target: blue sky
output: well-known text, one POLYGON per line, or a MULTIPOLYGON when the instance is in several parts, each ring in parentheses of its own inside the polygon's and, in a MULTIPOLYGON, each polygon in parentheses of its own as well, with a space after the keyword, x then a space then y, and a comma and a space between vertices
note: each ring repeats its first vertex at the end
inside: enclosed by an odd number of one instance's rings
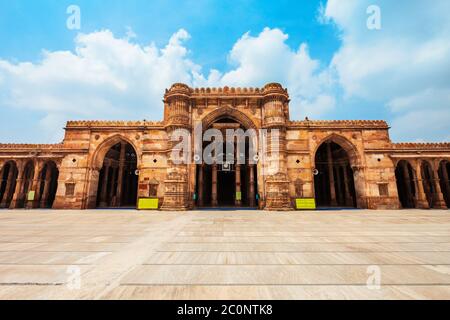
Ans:
POLYGON ((446 16, 450 9, 449 1, 435 1, 432 6, 426 1, 336 1, 206 1, 91 0, 81 1, 41 0, 0 1, 0 142, 58 142, 62 139, 64 122, 70 119, 158 119, 162 116, 162 90, 176 80, 194 86, 259 86, 272 81, 282 82, 291 92, 291 118, 336 119, 386 119, 392 126, 392 139, 398 141, 435 141, 450 140, 448 127, 450 103, 450 23, 446 16), (68 30, 66 8, 73 3, 81 8, 81 30, 68 30), (369 15, 366 10, 372 4, 378 5, 381 13, 381 30, 369 30, 366 25, 369 15))

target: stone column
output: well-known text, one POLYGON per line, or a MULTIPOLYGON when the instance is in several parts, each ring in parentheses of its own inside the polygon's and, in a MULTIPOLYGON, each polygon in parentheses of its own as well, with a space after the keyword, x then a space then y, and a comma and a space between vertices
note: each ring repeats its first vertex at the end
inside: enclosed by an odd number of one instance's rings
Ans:
POLYGON ((33 176, 31 180, 31 184, 29 189, 28 192, 33 191, 35 192, 34 199, 34 200, 29 201, 28 198, 28 194, 25 194, 25 208, 29 209, 37 207, 39 202, 37 197, 38 195, 39 178, 40 170, 40 162, 36 159, 33 172, 33 176))
POLYGON ((124 171, 125 159, 126 146, 125 142, 121 142, 121 147, 119 161, 118 177, 118 181, 116 193, 116 206, 120 208, 122 201, 122 189, 124 171))
POLYGON ((41 199, 40 207, 43 208, 45 208, 46 207, 49 195, 50 187, 51 187, 52 171, 50 167, 48 165, 44 182, 44 187, 41 199))
POLYGON ((109 205, 114 207, 115 201, 114 197, 115 197, 114 193, 116 189, 114 188, 115 186, 115 180, 116 182, 118 168, 114 167, 112 167, 113 172, 112 176, 110 180, 111 181, 111 185, 109 197, 109 205))
POLYGON ((350 188, 349 183, 347 166, 343 164, 342 168, 344 176, 345 195, 345 205, 348 206, 353 206, 353 200, 350 192, 350 188))
POLYGON ((442 174, 443 176, 445 189, 447 197, 450 197, 450 185, 448 172, 447 168, 447 164, 448 163, 444 162, 442 168, 442 174))
MULTIPOLYGON (((6 180, 3 180, 4 171, 5 167, 5 164, 4 163, 0 163, 0 191, 1 192, 1 187, 5 181, 6 180)), ((1 197, 2 196, 1 193, 0 192, 0 196, 1 197)), ((0 199, 1 202, 1 198, 0 199)))
POLYGON ((336 170, 337 190, 336 199, 336 200, 339 205, 341 204, 339 202, 342 200, 344 200, 343 197, 344 196, 342 190, 341 182, 342 180, 341 176, 340 167, 341 166, 337 165, 335 166, 336 170))
POLYGON ((439 162, 434 160, 433 165, 433 180, 435 192, 434 196, 433 194, 434 200, 434 205, 433 207, 437 209, 447 209, 447 206, 445 201, 443 195, 441 188, 438 170, 439 168, 439 162))
POLYGON ((407 197, 407 204, 409 207, 413 207, 414 204, 411 202, 413 197, 412 193, 411 184, 411 179, 409 174, 408 165, 403 162, 402 161, 401 168, 402 166, 403 175, 405 180, 407 197))
POLYGON ((14 173, 14 169, 12 165, 10 165, 10 166, 7 178, 6 187, 4 193, 3 198, 0 205, 0 208, 6 208, 7 206, 13 183, 14 173))
POLYGON ((10 205, 10 209, 13 209, 17 207, 20 197, 23 186, 24 175, 25 171, 25 162, 17 166, 18 171, 18 175, 16 180, 16 184, 13 196, 10 205))
POLYGON ((247 167, 250 169, 249 176, 249 205, 250 207, 254 207, 255 205, 255 186, 254 169, 254 165, 251 164, 247 167))
POLYGON ((416 164, 416 173, 415 171, 416 179, 416 185, 417 189, 416 198, 417 208, 423 209, 427 209, 430 207, 429 206, 424 190, 422 177, 421 166, 421 161, 417 159, 416 164))
POLYGON ((201 164, 199 167, 199 171, 198 188, 198 204, 200 207, 204 206, 204 164, 201 164))
MULTIPOLYGON (((1 178, 0 183, 0 203, 1 203, 4 196, 5 195, 1 193, 1 189, 3 185, 3 183, 7 184, 7 180, 4 180, 3 177, 3 169, 0 173, 1 178)), ((5 184, 5 189, 6 191, 6 187, 7 187, 5 184)))
POLYGON ((213 164, 212 167, 212 197, 212 206, 214 207, 218 205, 217 190, 217 172, 218 168, 217 164, 213 164))
POLYGON ((331 206, 337 206, 336 195, 335 185, 334 172, 333 167, 334 169, 333 159, 332 157, 331 144, 329 141, 327 144, 328 169, 329 173, 330 187, 330 194, 331 206))
POLYGON ((236 164, 235 177, 235 206, 239 207, 242 206, 242 202, 241 185, 241 166, 240 164, 236 164), (238 201, 238 194, 240 195, 240 199, 238 201))
POLYGON ((100 207, 105 207, 108 205, 107 201, 108 181, 109 176, 110 166, 108 162, 105 163, 103 179, 102 184, 102 188, 100 198, 100 207))

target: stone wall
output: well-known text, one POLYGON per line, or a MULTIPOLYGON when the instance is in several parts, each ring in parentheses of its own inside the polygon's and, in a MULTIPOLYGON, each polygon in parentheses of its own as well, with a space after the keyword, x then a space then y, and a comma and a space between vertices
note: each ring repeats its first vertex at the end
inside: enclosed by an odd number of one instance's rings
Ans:
POLYGON ((14 163, 17 168, 15 199, 23 197, 23 193, 39 189, 43 166, 49 161, 54 161, 59 172, 57 189, 53 209, 83 209, 95 207, 100 173, 105 155, 111 147, 120 142, 127 142, 136 150, 140 193, 144 197, 149 185, 156 185, 160 205, 167 210, 185 210, 194 208, 193 196, 196 186, 196 162, 176 166, 171 159, 171 152, 176 143, 169 141, 176 130, 183 129, 193 134, 199 125, 205 130, 218 120, 225 117, 233 119, 247 129, 280 130, 280 144, 276 151, 271 144, 257 166, 257 182, 261 208, 272 210, 291 210, 297 197, 314 198, 314 175, 316 150, 324 143, 332 141, 342 147, 347 152, 354 177, 358 208, 375 209, 396 209, 400 207, 395 170, 400 160, 409 161, 414 169, 415 181, 417 188, 417 203, 426 208, 424 196, 420 191, 421 175, 420 164, 428 160, 433 171, 435 207, 444 207, 448 181, 438 180, 442 173, 439 169, 442 161, 450 161, 450 144, 395 144, 390 141, 388 124, 382 121, 290 121, 289 116, 289 94, 280 84, 269 84, 262 88, 191 88, 182 84, 176 84, 166 91, 164 98, 164 118, 161 122, 138 121, 69 121, 65 129, 65 137, 63 143, 51 145, 34 145, 0 144, 0 163, 2 183, 0 193, 4 199, 8 184, 8 163, 14 163), (27 189, 22 188, 24 165, 31 161, 35 172, 27 189), (266 174, 275 162, 280 171, 275 174, 266 174))

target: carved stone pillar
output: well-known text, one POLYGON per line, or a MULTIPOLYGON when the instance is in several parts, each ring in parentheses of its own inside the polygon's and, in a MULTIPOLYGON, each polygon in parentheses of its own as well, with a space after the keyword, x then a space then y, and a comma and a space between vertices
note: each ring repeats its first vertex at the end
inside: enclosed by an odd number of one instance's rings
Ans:
POLYGON ((200 207, 204 206, 204 164, 202 164, 199 166, 199 170, 198 189, 198 204, 200 207))
POLYGON ((46 208, 49 196, 50 186, 51 188, 52 171, 50 167, 47 167, 47 169, 44 182, 44 188, 42 194, 40 206, 42 208, 46 208))
MULTIPOLYGON (((447 167, 447 163, 444 162, 442 168, 442 176, 445 188, 446 196, 449 197, 450 197, 450 184, 448 172, 447 167)), ((447 197, 447 201, 449 200, 447 197)))
POLYGON ((111 181, 110 183, 111 185, 109 197, 109 204, 110 206, 114 206, 115 204, 115 190, 116 192, 115 186, 115 182, 117 178, 118 167, 112 167, 113 172, 112 172, 113 174, 110 180, 111 181))
POLYGON ((330 202, 331 206, 337 206, 336 193, 335 186, 334 169, 333 171, 334 166, 331 148, 331 144, 329 141, 327 144, 328 172, 329 172, 330 194, 330 202))
POLYGON ((212 201, 211 205, 214 207, 218 206, 217 184, 218 166, 217 164, 213 164, 212 167, 212 188, 211 199, 212 197, 211 203, 212 201))
POLYGON ((434 199, 434 205, 433 207, 437 209, 447 209, 447 206, 442 193, 440 182, 438 171, 439 167, 439 162, 434 160, 433 165, 433 179, 435 194, 433 195, 434 199))
POLYGON ((429 208, 429 204, 426 198, 426 196, 424 190, 422 176, 421 165, 421 161, 417 159, 416 164, 416 170, 415 174, 416 178, 416 186, 417 190, 416 197, 416 202, 417 208, 423 209, 427 209, 429 208))
MULTIPOLYGON (((266 210, 272 210, 283 211, 292 209, 292 204, 289 192, 289 182, 287 169, 286 130, 286 123, 289 119, 287 111, 289 100, 288 92, 279 84, 275 83, 271 83, 264 86, 263 91, 264 98, 262 111, 263 115, 263 127, 268 130, 263 136, 261 143, 267 147, 264 153, 263 176, 262 178, 265 184, 264 189, 264 195, 262 195, 266 210)), ((255 199, 253 190, 252 202, 254 203, 255 199)))
POLYGON ((116 206, 119 207, 121 206, 122 202, 123 179, 124 173, 125 160, 126 144, 125 142, 121 142, 121 147, 119 161, 118 177, 118 181, 116 193, 116 206))
POLYGON ((335 165, 336 172, 337 190, 336 200, 338 204, 339 206, 340 204, 345 202, 345 196, 342 189, 342 177, 340 167, 340 165, 335 165))
POLYGON ((191 116, 190 112, 191 104, 190 97, 192 89, 184 84, 177 83, 172 86, 166 93, 164 97, 165 109, 166 130, 168 137, 168 163, 167 176, 164 183, 165 187, 164 202, 161 208, 163 210, 172 210, 183 211, 192 208, 193 204, 193 200, 191 187, 189 183, 189 178, 191 175, 189 164, 192 160, 189 153, 183 149, 181 141, 185 139, 190 141, 191 137, 191 116))
POLYGON ((0 208, 6 208, 8 205, 8 203, 12 189, 14 176, 14 170, 12 165, 10 165, 10 166, 7 178, 6 186, 2 200, 0 206, 0 208))
MULTIPOLYGON (((126 202, 127 204, 130 203, 131 199, 130 200, 131 191, 130 193, 131 187, 132 177, 130 174, 130 168, 127 165, 125 172, 125 180, 126 184, 125 195, 126 202)), ((131 174, 135 174, 133 173, 131 173, 131 174)))
POLYGON ((349 206, 353 206, 353 201, 352 196, 350 192, 350 187, 349 183, 347 166, 343 164, 342 169, 344 177, 345 196, 345 205, 351 207, 349 206))
POLYGON ((39 201, 38 197, 39 177, 41 166, 41 165, 40 161, 36 160, 33 172, 33 176, 31 179, 31 184, 29 189, 28 192, 29 193, 30 191, 35 193, 34 195, 34 199, 32 200, 28 200, 28 195, 29 194, 25 194, 25 208, 29 209, 38 207, 39 201))
POLYGON ((17 166, 18 171, 18 175, 16 180, 16 184, 13 196, 10 205, 10 209, 12 209, 17 208, 20 198, 23 186, 25 170, 25 163, 22 163, 17 166))
POLYGON ((254 169, 254 165, 249 165, 250 172, 249 173, 249 205, 250 207, 254 207, 255 205, 255 182, 254 169))
POLYGON ((105 207, 108 205, 107 200, 108 182, 109 176, 110 166, 108 162, 106 162, 104 168, 102 184, 102 188, 100 198, 100 207, 105 207))

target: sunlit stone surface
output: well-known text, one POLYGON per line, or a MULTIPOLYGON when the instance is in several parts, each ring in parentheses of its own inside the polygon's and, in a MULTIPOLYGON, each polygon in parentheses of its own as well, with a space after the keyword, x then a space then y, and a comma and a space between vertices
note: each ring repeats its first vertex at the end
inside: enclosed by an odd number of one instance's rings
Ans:
POLYGON ((131 210, 62 211, 35 210, 31 211, 1 211, 0 216, 0 299, 263 299, 450 299, 450 222, 447 211, 440 210, 426 211, 417 210, 397 211, 333 211, 278 213, 263 211, 195 211, 184 213, 167 212, 143 213, 131 210), (379 270, 378 278, 373 278, 373 270, 379 270), (379 287, 375 286, 374 279, 379 281, 379 287))

